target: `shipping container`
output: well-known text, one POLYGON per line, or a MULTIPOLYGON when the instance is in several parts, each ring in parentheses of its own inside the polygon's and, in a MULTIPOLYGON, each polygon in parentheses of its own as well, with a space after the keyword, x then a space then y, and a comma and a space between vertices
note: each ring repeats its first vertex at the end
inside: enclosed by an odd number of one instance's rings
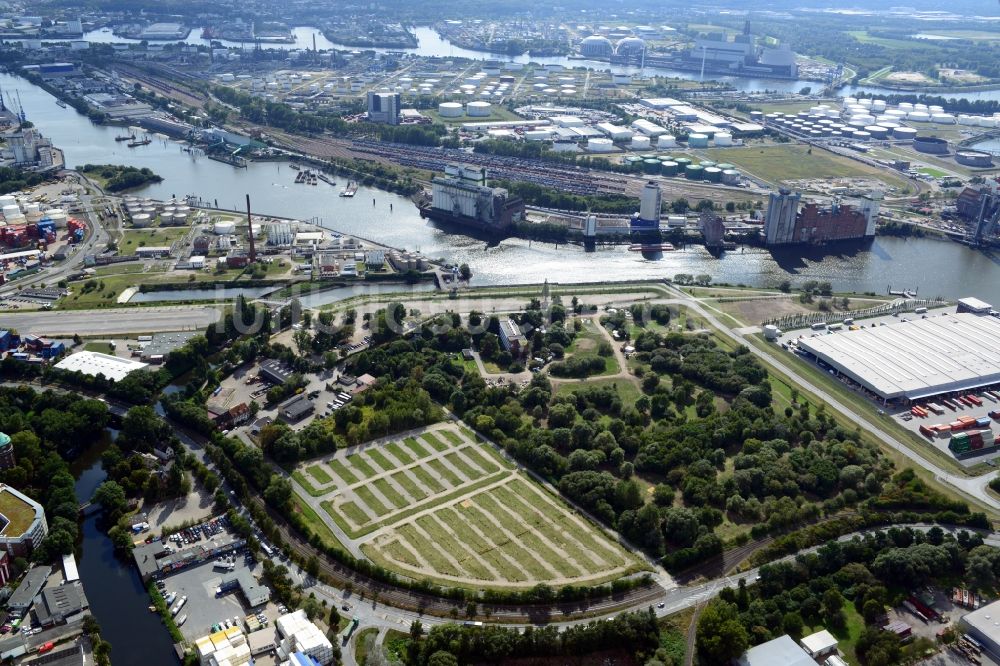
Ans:
POLYGON ((993 410, 988 413, 991 418, 998 420, 1000 420, 1000 411, 996 410, 993 410))
POLYGON ((937 415, 944 414, 944 408, 939 405, 935 403, 927 403, 925 407, 937 415))
POLYGON ((976 420, 976 426, 982 428, 986 428, 991 425, 991 421, 990 417, 981 417, 976 420))
POLYGON ((928 311, 926 307, 916 307, 914 311, 915 314, 924 314, 928 311))
POLYGON ((930 428, 925 425, 919 425, 919 432, 928 438, 934 438, 934 431, 930 428))
POLYGON ((827 324, 824 322, 818 322, 811 325, 811 329, 814 330, 823 330, 826 328, 827 324))
POLYGON ((971 394, 965 397, 973 404, 977 406, 982 406, 983 402, 978 396, 971 394))

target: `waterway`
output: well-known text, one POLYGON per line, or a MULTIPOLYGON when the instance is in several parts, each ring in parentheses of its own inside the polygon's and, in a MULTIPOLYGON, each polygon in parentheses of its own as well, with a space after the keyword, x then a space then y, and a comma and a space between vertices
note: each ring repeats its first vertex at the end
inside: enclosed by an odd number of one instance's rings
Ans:
MULTIPOLYGON (((495 54, 465 48, 455 45, 430 26, 417 26, 413 30, 418 46, 411 48, 363 48, 332 42, 316 27, 298 26, 291 29, 294 42, 277 44, 265 43, 262 48, 292 50, 313 48, 313 39, 318 50, 336 49, 351 51, 371 50, 382 53, 407 53, 424 57, 463 58, 474 60, 498 60, 524 64, 531 63, 560 65, 567 68, 579 67, 623 73, 671 77, 697 81, 701 77, 699 72, 666 68, 611 65, 605 61, 572 59, 565 56, 538 57, 525 54, 517 55, 495 54)), ((735 77, 706 74, 705 79, 728 83, 740 90, 749 92, 772 91, 795 93, 805 87, 820 89, 822 84, 814 81, 735 77)), ((141 40, 123 38, 114 35, 109 28, 84 33, 83 40, 95 43, 137 43, 141 40)), ((837 93, 843 95, 854 95, 861 92, 879 95, 899 94, 904 91, 872 86, 851 86, 843 86, 837 93)), ((1000 89, 959 93, 943 93, 944 98, 961 97, 973 100, 1000 100, 1000 89)), ((209 45, 211 40, 201 38, 201 30, 195 28, 183 43, 198 45, 209 45)), ((235 42, 223 42, 231 45, 235 42)))
MULTIPOLYGON (((158 614, 148 611, 149 597, 136 571, 131 563, 118 557, 109 538, 101 528, 99 515, 90 515, 81 523, 82 555, 78 562, 81 579, 93 614, 100 624, 103 638, 112 644, 112 664, 142 664, 146 666, 176 666, 178 662, 175 656, 171 639, 158 614)), ((107 477, 99 456, 104 447, 98 444, 73 463, 73 471, 76 478, 75 488, 77 499, 82 503, 88 501, 96 489, 107 477)))
POLYGON ((871 246, 846 249, 825 255, 799 250, 779 254, 752 248, 716 259, 699 247, 648 258, 619 246, 587 253, 581 248, 510 239, 494 246, 422 219, 413 203, 404 197, 363 186, 354 198, 338 198, 339 187, 294 185, 294 171, 280 163, 255 163, 243 170, 183 152, 177 143, 160 139, 144 147, 130 149, 114 141, 116 128, 96 126, 70 108, 59 108, 51 95, 22 79, 0 74, 0 85, 6 92, 18 91, 28 117, 64 151, 68 166, 111 162, 154 169, 165 181, 144 188, 140 193, 160 199, 195 194, 222 207, 242 208, 245 193, 251 193, 254 214, 285 216, 320 223, 327 228, 471 266, 474 285, 537 283, 546 280, 563 283, 665 278, 678 273, 708 273, 716 280, 771 288, 787 278, 797 283, 809 280, 830 281, 837 290, 883 293, 890 283, 894 288, 918 289, 922 295, 955 298, 970 295, 993 301, 1000 299, 1000 255, 973 250, 952 242, 921 239, 878 238, 871 246))

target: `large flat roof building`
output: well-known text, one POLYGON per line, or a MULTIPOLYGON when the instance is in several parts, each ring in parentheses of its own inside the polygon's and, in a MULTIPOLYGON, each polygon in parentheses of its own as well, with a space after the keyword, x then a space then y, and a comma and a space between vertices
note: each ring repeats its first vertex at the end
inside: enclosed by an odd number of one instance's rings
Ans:
POLYGON ((803 338, 797 343, 799 348, 812 354, 884 400, 902 399, 915 400, 950 392, 965 391, 1000 383, 1000 318, 963 313, 941 315, 826 335, 803 338))
POLYGON ((56 368, 72 372, 78 371, 85 375, 92 376, 102 375, 106 378, 113 381, 119 381, 135 370, 145 368, 149 364, 98 352, 82 351, 68 356, 55 365, 56 368))
POLYGON ((993 659, 1000 659, 1000 601, 996 601, 965 615, 960 621, 960 625, 967 629, 969 634, 980 643, 993 659))
POLYGON ((816 666, 816 662, 788 635, 784 635, 749 649, 739 658, 737 663, 741 666, 816 666))

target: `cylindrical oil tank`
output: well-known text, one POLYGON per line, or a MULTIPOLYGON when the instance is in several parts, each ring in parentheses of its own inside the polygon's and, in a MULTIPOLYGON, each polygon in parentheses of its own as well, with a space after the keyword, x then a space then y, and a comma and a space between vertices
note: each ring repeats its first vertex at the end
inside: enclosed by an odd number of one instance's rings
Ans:
POLYGON ((650 138, 642 135, 634 135, 631 140, 630 147, 635 150, 648 150, 651 146, 650 138))
POLYGON ((152 222, 152 219, 150 215, 144 213, 140 213, 132 216, 132 223, 133 227, 140 228, 145 228, 150 226, 152 222))
POLYGON ((648 174, 654 174, 659 173, 661 169, 659 160, 654 159, 645 159, 643 162, 643 171, 648 174))
POLYGON ((714 142, 716 146, 724 147, 733 145, 733 137, 731 133, 727 132, 718 132, 714 134, 714 142))
POLYGON ((727 169, 722 171, 721 180, 722 183, 728 185, 738 185, 740 180, 740 172, 734 169, 727 169))
POLYGON ((676 176, 678 173, 679 165, 674 161, 662 161, 661 164, 661 174, 665 176, 676 176))
POLYGON ((685 170, 685 175, 687 179, 694 180, 702 180, 704 176, 704 168, 699 165, 688 165, 685 170))
POLYGON ((931 154, 946 154, 948 151, 948 141, 942 138, 934 136, 915 136, 913 142, 914 149, 920 152, 931 154))
POLYGON ((451 118, 460 117, 463 115, 463 109, 462 104, 455 102, 444 102, 439 104, 438 108, 438 112, 441 117, 451 118))
POLYGON ((704 179, 710 182, 714 182, 716 183, 721 182, 722 170, 717 167, 706 167, 703 171, 704 179))
POLYGON ((487 117, 491 115, 492 111, 492 106, 489 102, 481 101, 471 101, 466 106, 466 112, 469 117, 487 117))
POLYGON ((864 128, 864 131, 869 133, 872 138, 877 139, 883 139, 887 138, 888 134, 888 130, 886 128, 876 125, 869 125, 864 128))
POLYGON ((692 148, 708 148, 708 135, 700 133, 691 133, 688 138, 688 145, 692 148))

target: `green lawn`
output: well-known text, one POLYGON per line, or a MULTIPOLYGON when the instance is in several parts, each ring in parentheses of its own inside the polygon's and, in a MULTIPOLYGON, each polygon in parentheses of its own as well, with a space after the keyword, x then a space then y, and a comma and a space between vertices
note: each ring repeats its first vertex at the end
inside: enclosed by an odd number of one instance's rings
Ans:
POLYGON ((374 513, 378 516, 381 516, 389 512, 388 508, 384 506, 382 502, 378 499, 375 496, 369 488, 362 486, 355 489, 355 492, 364 504, 374 513))
POLYGON ((357 483, 358 479, 344 464, 340 459, 331 459, 327 461, 327 465, 333 470, 335 474, 348 484, 352 484, 357 483))
POLYGON ((413 462, 413 459, 410 454, 403 450, 397 442, 392 442, 385 446, 386 450, 390 453, 403 465, 407 465, 413 462))
POLYGON ((410 504, 386 478, 379 478, 374 481, 374 486, 382 495, 387 500, 394 505, 396 509, 404 508, 410 504))
POLYGON ((372 461, 382 468, 383 471, 391 471, 396 469, 397 465, 390 462, 380 450, 372 448, 374 449, 368 449, 365 453, 372 461))
POLYGON ((404 440, 404 444, 417 459, 427 457, 429 454, 414 438, 410 437, 404 440))
POLYGON ((138 247, 169 246, 181 239, 190 231, 188 227, 169 227, 160 229, 131 229, 124 231, 121 239, 118 243, 119 252, 123 255, 129 255, 134 254, 138 247))
POLYGON ((463 482, 462 479, 455 474, 450 468, 446 466, 438 459, 428 461, 428 465, 436 474, 438 478, 442 479, 452 487, 460 486, 463 482))
POLYGON ((322 485, 326 485, 333 482, 333 479, 318 463, 307 468, 307 472, 317 481, 322 485))
MULTIPOLYGON (((421 439, 432 447, 435 451, 439 452, 447 450, 449 447, 444 443, 433 433, 428 433, 421 434, 421 439)), ((453 438, 457 438, 457 435, 449 431, 444 431, 443 434, 450 440, 453 438)))
POLYGON ((556 395, 570 393, 575 393, 596 387, 611 386, 615 388, 624 405, 629 406, 635 403, 641 395, 639 388, 631 381, 622 379, 591 379, 586 381, 578 382, 560 383, 555 390, 556 395))
POLYGON ((427 497, 427 493, 408 475, 406 471, 402 471, 392 474, 390 478, 393 484, 401 487, 414 501, 419 501, 427 497))
POLYGON ((819 149, 805 146, 793 144, 757 145, 734 148, 719 148, 703 151, 711 159, 718 162, 728 162, 764 180, 774 183, 796 179, 813 178, 864 177, 880 180, 889 185, 903 187, 907 184, 898 176, 819 149))
MULTIPOLYGON (((464 443, 461 437, 456 433, 450 430, 442 431, 443 436, 454 446, 460 446, 464 443)), ((442 444, 435 438, 436 443, 432 444, 440 451, 448 448, 446 445, 442 444), (439 444, 441 448, 438 448, 439 444)), ((432 433, 427 433, 423 437, 429 441, 432 441, 428 438, 432 437, 432 433)))
POLYGON ((936 178, 943 178, 949 175, 947 172, 932 167, 928 167, 918 167, 917 170, 919 173, 930 176, 936 178))
POLYGON ((311 531, 319 537, 323 543, 334 545, 346 551, 343 545, 315 511, 293 493, 292 497, 293 507, 293 512, 300 514, 311 531))
POLYGON ((465 457, 473 463, 479 468, 488 474, 495 472, 498 468, 496 464, 474 448, 470 447, 462 451, 465 457))
POLYGON ((108 342, 98 341, 94 342, 88 342, 84 344, 83 349, 84 351, 104 353, 114 355, 114 349, 108 342))
POLYGON ((423 465, 414 467, 409 470, 418 480, 426 488, 431 492, 434 493, 442 492, 445 488, 439 481, 439 480, 430 474, 423 465))
POLYGON ((306 491, 309 494, 314 497, 322 497, 329 493, 328 489, 324 490, 320 490, 314 487, 312 483, 308 479, 301 471, 295 469, 292 473, 293 479, 299 483, 306 491))
POLYGON ((459 470, 467 479, 471 480, 478 479, 483 474, 474 468, 457 452, 447 453, 445 457, 453 467, 459 470))
POLYGON ((358 454, 353 454, 346 457, 347 462, 365 478, 369 478, 376 475, 375 470, 358 454))
MULTIPOLYGON (((350 501, 340 505, 339 510, 353 522, 357 525, 360 526, 366 525, 372 519, 355 503, 350 501)), ((328 510, 332 516, 333 514, 332 510, 328 510)))

